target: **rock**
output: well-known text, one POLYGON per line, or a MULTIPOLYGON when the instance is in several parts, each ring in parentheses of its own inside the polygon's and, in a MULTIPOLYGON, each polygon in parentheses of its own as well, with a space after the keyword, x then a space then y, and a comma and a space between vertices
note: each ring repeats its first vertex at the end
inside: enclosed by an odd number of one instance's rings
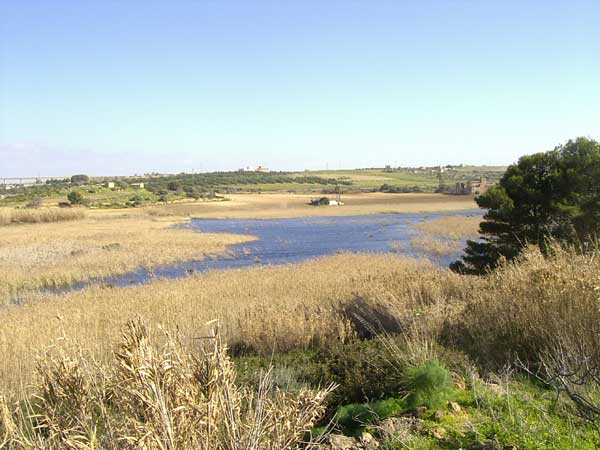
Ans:
POLYGON ((425 406, 421 406, 414 409, 410 410, 403 414, 403 416, 411 416, 416 418, 420 418, 424 416, 424 415, 427 411, 427 409, 425 406))
POLYGON ((431 430, 430 430, 429 434, 434 438, 438 440, 444 440, 446 436, 446 429, 442 428, 436 428, 431 430))
POLYGON ((369 433, 365 432, 363 432, 360 438, 360 443, 365 450, 371 450, 379 448, 380 444, 379 443, 375 438, 374 436, 369 433))
POLYGON ((514 445, 505 445, 503 448, 503 450, 518 450, 518 447, 514 445))
POLYGON ((462 410, 459 404, 451 401, 448 404, 449 409, 455 412, 461 412, 462 410))
POLYGON ((421 432, 423 429, 423 420, 410 416, 402 416, 400 417, 390 417, 381 422, 378 428, 378 433, 381 439, 385 440, 393 436, 401 440, 407 440, 413 432, 421 432))
POLYGON ((330 435, 328 438, 330 444, 329 449, 334 450, 359 450, 362 448, 358 444, 354 438, 349 437, 342 435, 330 435))
POLYGON ((444 415, 442 411, 437 411, 433 414, 432 419, 437 422, 440 422, 444 415))
POLYGON ((493 443, 487 443, 480 441, 475 441, 472 445, 468 447, 468 450, 500 450, 500 447, 493 443))
POLYGON ((504 387, 497 383, 486 383, 486 387, 497 396, 505 396, 507 393, 504 387))

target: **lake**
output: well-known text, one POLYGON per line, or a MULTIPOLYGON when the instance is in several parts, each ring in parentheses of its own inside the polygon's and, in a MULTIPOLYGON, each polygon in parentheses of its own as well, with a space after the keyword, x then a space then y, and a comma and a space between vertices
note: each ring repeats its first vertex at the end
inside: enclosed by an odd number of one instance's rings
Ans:
MULTIPOLYGON (((422 222, 445 216, 481 217, 481 212, 476 210, 450 212, 407 214, 388 214, 353 216, 310 217, 283 219, 193 219, 181 227, 204 233, 230 233, 256 236, 257 240, 230 246, 224 254, 199 260, 186 261, 150 268, 141 267, 134 271, 119 275, 76 283, 64 287, 43 289, 43 293, 58 294, 81 290, 90 285, 135 286, 157 279, 174 279, 208 271, 259 266, 297 263, 320 257, 344 252, 377 253, 394 253, 419 258, 425 258, 440 266, 446 266, 461 256, 462 250, 452 254, 434 255, 412 247, 410 242, 419 233, 414 227, 422 222)), ((22 303, 18 296, 12 299, 12 303, 22 303)))
MULTIPOLYGON (((362 252, 373 253, 392 252, 414 257, 429 258, 434 264, 445 266, 459 257, 461 252, 448 255, 431 255, 411 247, 410 241, 417 234, 413 226, 421 222, 445 216, 482 216, 478 210, 437 213, 405 214, 389 214, 358 216, 309 217, 285 219, 225 219, 221 220, 207 219, 193 219, 183 227, 206 233, 227 233, 251 235, 258 238, 254 241, 230 246, 225 254, 196 261, 188 261, 157 267, 152 269, 140 268, 133 272, 93 282, 120 286, 140 284, 159 278, 172 279, 210 270, 250 267, 260 265, 270 265, 296 263, 323 256, 344 252, 362 252)), ((78 289, 91 283, 87 282, 72 286, 68 289, 78 289)))

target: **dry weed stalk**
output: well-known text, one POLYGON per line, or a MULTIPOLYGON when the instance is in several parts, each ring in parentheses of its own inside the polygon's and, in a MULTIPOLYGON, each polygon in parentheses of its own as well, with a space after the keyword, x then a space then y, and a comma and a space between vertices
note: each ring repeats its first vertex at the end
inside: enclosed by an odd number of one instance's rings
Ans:
POLYGON ((324 411, 324 400, 332 386, 317 392, 305 389, 293 395, 273 388, 269 371, 262 379, 257 391, 236 384, 234 367, 218 334, 213 333, 201 354, 196 357, 185 352, 179 338, 164 332, 166 343, 160 347, 156 345, 149 327, 138 319, 129 322, 110 366, 102 366, 84 353, 63 350, 47 355, 38 365, 40 380, 36 394, 31 403, 18 405, 11 412, 6 400, 0 400, 0 447, 10 450, 49 449, 90 450, 94 449, 125 450, 181 450, 193 448, 203 450, 285 450, 298 448, 303 439, 324 411))

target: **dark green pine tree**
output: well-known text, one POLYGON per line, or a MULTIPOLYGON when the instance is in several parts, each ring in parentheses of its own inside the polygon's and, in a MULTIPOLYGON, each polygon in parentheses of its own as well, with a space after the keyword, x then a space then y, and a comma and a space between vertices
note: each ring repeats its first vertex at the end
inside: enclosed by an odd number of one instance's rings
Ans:
POLYGON ((537 245, 545 252, 549 237, 559 242, 585 245, 597 237, 600 231, 600 143, 587 138, 578 138, 545 153, 539 153, 522 157, 517 164, 510 166, 498 184, 476 199, 479 206, 487 210, 480 226, 480 241, 468 241, 462 261, 456 261, 450 266, 453 270, 463 273, 481 274, 495 268, 504 257, 509 260, 518 256, 526 245, 537 245))

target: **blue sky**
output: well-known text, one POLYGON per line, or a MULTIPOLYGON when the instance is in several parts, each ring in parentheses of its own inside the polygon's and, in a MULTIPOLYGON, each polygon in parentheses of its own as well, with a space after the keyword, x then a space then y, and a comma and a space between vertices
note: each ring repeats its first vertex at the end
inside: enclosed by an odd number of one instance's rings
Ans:
POLYGON ((226 170, 261 164, 280 170, 397 165, 432 165, 454 163, 503 164, 513 162, 522 154, 546 150, 577 135, 600 139, 600 1, 283 1, 151 1, 113 1, 9 0, 0 3, 0 175, 128 174, 155 171, 164 172, 226 170))

